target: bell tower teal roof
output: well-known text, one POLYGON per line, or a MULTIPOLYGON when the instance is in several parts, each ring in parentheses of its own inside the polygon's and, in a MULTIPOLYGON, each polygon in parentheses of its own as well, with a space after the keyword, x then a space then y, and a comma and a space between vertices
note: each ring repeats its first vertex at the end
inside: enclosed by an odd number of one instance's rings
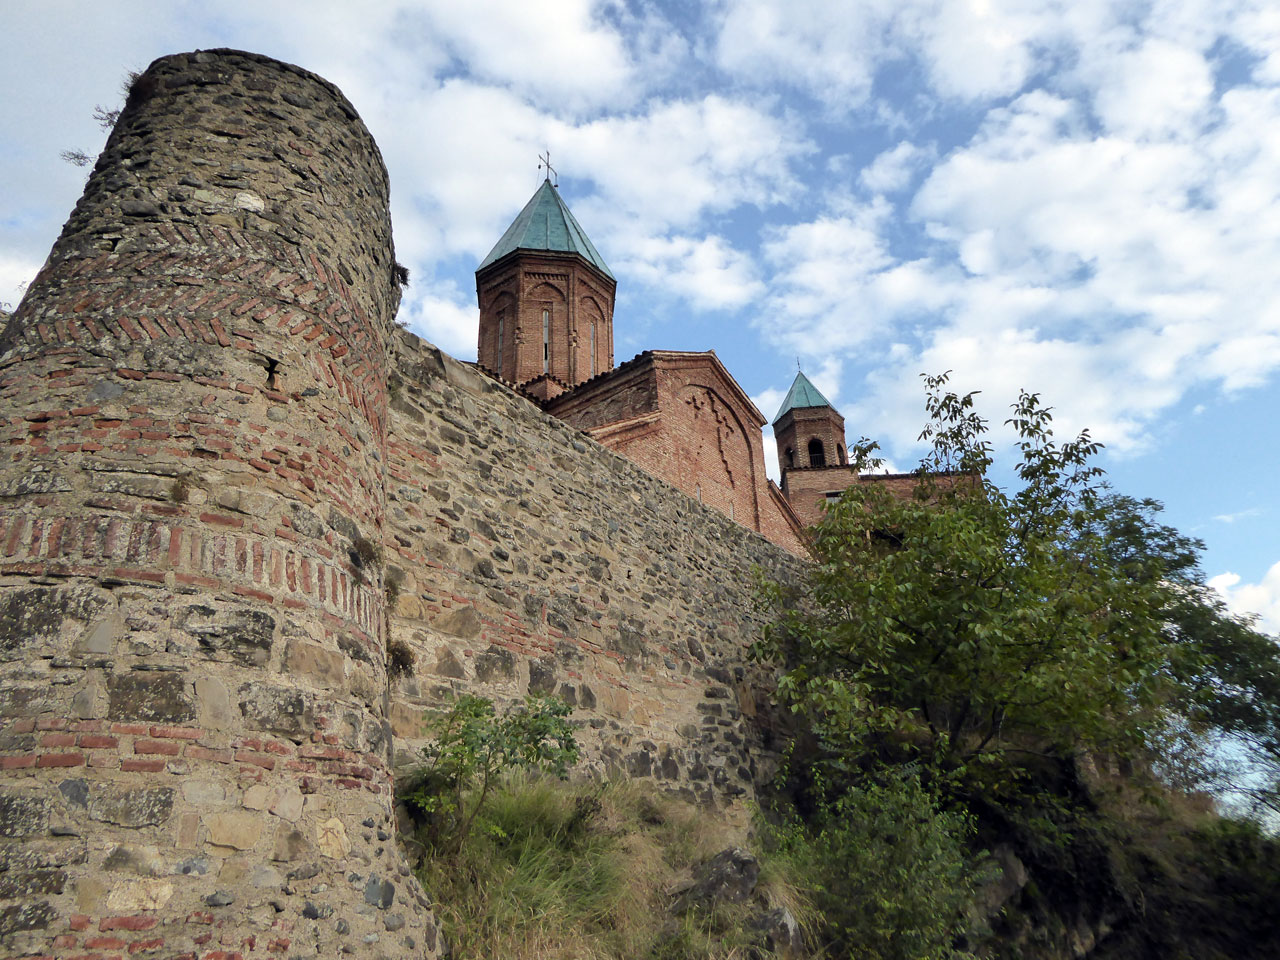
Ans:
POLYGON ((547 251, 577 254, 611 279, 616 279, 548 178, 539 188, 478 267, 477 272, 516 250, 547 251))
POLYGON ((799 370, 780 408, 773 420, 774 424, 783 417, 786 413, 795 408, 831 407, 830 403, 802 372, 799 370))

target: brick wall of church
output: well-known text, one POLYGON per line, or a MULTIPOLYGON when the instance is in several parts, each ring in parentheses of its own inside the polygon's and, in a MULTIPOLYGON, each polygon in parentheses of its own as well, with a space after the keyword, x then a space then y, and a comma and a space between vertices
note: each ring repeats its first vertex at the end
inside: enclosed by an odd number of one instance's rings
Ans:
POLYGON ((650 367, 643 355, 619 368, 604 382, 598 381, 586 384, 548 405, 548 412, 582 430, 592 430, 606 425, 627 421, 658 412, 658 400, 656 380, 650 375, 650 367))
POLYGON ((611 368, 613 283, 584 265, 577 256, 521 251, 489 268, 477 279, 481 318, 478 339, 478 362, 507 382, 523 383, 544 373, 543 310, 548 311, 549 355, 545 362, 548 372, 567 385, 583 382, 592 376, 590 324, 596 322, 595 371, 598 375, 611 368), (502 364, 498 365, 499 315, 505 315, 502 327, 502 364))
POLYGON ((803 545, 769 490, 763 471, 763 447, 757 416, 711 355, 654 351, 631 360, 605 381, 584 386, 550 404, 547 412, 589 432, 605 446, 627 457, 645 470, 664 479, 694 499, 717 510, 798 555, 804 555, 803 545))
POLYGON ((788 499, 799 518, 806 527, 816 523, 821 519, 829 495, 838 495, 855 483, 874 483, 889 489, 895 496, 906 498, 911 496, 917 482, 915 474, 865 474, 860 476, 850 467, 828 467, 790 470, 785 473, 785 491, 788 499))
POLYGON ((775 425, 779 462, 782 468, 795 467, 803 468, 819 465, 811 461, 810 442, 815 439, 821 442, 824 462, 820 465, 829 467, 841 466, 848 461, 843 418, 830 407, 793 408, 775 425), (787 454, 788 447, 792 453, 792 461, 788 463, 787 454))
MULTIPOLYGON (((663 417, 662 434, 667 441, 649 454, 662 460, 651 467, 689 495, 746 526, 758 530, 761 510, 760 497, 764 490, 764 478, 756 475, 763 466, 759 425, 742 419, 744 414, 732 400, 726 397, 718 377, 707 376, 713 369, 709 365, 663 359, 657 366, 657 383, 663 417)), ((637 461, 649 468, 643 455, 637 461)))
POLYGON ((789 502, 805 527, 811 526, 821 519, 829 493, 837 495, 859 480, 857 474, 851 467, 828 467, 788 470, 785 474, 785 492, 789 502))

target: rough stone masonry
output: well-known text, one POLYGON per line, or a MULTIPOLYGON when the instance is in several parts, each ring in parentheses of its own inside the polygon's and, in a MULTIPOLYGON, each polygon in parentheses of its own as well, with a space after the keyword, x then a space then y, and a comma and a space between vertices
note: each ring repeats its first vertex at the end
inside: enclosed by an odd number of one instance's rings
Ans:
POLYGON ((768 686, 742 655, 758 626, 750 604, 752 566, 789 576, 795 559, 542 413, 495 382, 393 328, 399 298, 383 161, 355 110, 333 85, 301 69, 247 53, 219 50, 161 58, 140 76, 71 218, 0 342, 0 867, 0 957, 118 958, 437 957, 444 948, 429 902, 396 844, 392 765, 411 761, 426 710, 467 689, 509 700, 544 689, 570 698, 593 770, 656 778, 709 804, 730 804, 769 771, 768 731, 753 719, 768 686), (388 636, 404 651, 388 677, 388 636))

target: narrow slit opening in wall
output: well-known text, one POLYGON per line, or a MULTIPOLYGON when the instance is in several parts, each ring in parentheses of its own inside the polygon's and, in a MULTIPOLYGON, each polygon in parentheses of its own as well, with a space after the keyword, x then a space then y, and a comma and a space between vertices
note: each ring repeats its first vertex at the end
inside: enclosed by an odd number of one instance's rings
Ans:
POLYGON ((266 388, 270 390, 280 392, 279 361, 271 358, 267 358, 266 375, 266 388))

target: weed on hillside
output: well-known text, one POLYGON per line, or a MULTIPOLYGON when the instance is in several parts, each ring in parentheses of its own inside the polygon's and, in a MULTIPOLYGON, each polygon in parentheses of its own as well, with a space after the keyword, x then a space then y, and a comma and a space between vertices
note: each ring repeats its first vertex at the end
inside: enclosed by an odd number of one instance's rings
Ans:
POLYGON ((777 864, 763 863, 754 903, 726 904, 676 915, 670 906, 701 863, 744 839, 709 811, 664 794, 644 782, 572 783, 519 772, 506 777, 482 809, 464 844, 451 855, 426 855, 418 874, 433 901, 454 958, 502 957, 511 960, 732 960, 759 956, 764 936, 750 924, 765 908, 783 906, 806 921, 810 913, 777 864))

